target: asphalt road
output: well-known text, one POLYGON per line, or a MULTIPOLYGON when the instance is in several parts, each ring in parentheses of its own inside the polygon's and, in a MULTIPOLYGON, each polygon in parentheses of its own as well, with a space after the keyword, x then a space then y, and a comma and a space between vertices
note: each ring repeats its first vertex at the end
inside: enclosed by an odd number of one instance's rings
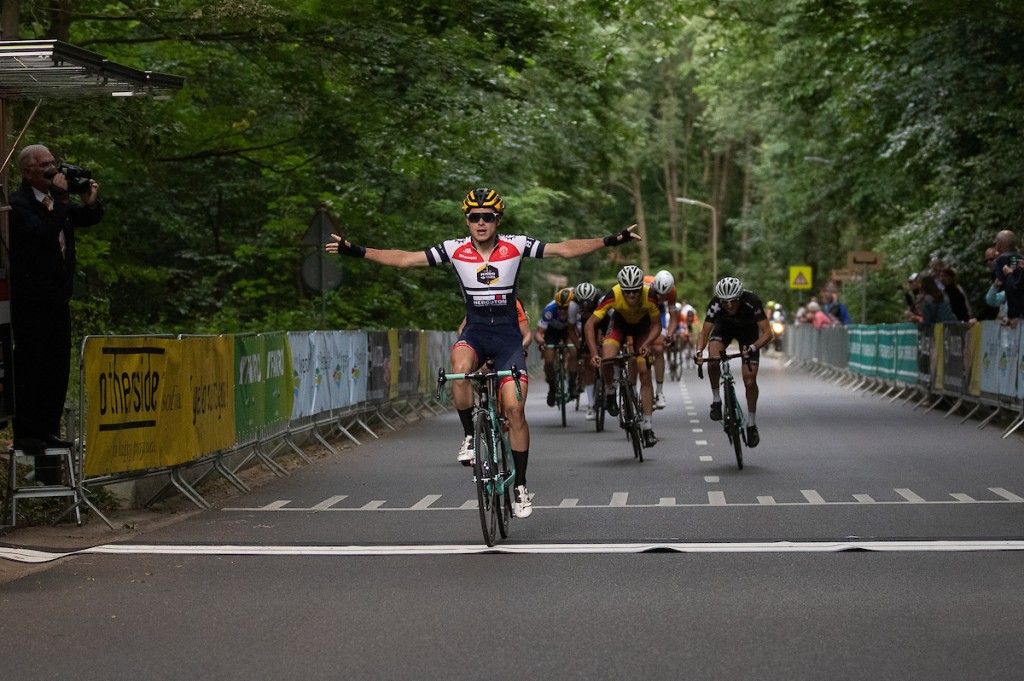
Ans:
POLYGON ((0 670, 11 679, 313 679, 643 678, 742 679, 1020 679, 1024 672, 1024 449, 1018 436, 1002 440, 994 426, 978 431, 976 424, 833 385, 768 359, 762 368, 759 422, 762 441, 739 471, 720 426, 707 418, 710 390, 694 373, 666 386, 670 405, 654 418, 660 442, 637 464, 617 427, 598 435, 580 411, 564 429, 536 386, 528 408, 533 437, 528 475, 536 512, 528 519, 514 521, 503 552, 483 552, 471 479, 455 459, 461 431, 454 413, 421 421, 314 464, 132 541, 104 544, 0 585, 0 670))

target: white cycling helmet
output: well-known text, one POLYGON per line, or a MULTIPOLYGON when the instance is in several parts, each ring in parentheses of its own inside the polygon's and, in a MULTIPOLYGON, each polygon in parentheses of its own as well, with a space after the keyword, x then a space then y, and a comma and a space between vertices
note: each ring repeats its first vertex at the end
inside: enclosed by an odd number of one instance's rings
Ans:
POLYGON ((663 295, 667 294, 674 286, 674 277, 668 270, 660 270, 655 276, 653 282, 652 287, 658 294, 663 295))
POLYGON ((588 301, 595 297, 597 293, 596 287, 592 283, 586 282, 582 282, 575 287, 575 293, 577 298, 581 301, 588 301))
POLYGON ((644 276, 642 271, 638 266, 630 264, 623 267, 619 272, 617 276, 617 280, 623 291, 633 291, 642 289, 644 276))
POLYGON ((725 277, 718 282, 715 289, 716 296, 723 301, 727 301, 739 298, 743 290, 742 282, 738 278, 732 277, 725 277))

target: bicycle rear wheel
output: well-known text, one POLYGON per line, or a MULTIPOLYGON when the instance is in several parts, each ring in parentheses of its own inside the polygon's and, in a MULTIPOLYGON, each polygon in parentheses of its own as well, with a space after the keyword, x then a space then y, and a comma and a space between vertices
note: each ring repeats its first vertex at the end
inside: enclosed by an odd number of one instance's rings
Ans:
POLYGON ((682 355, 681 350, 677 347, 673 347, 668 356, 670 375, 670 381, 679 381, 682 377, 682 355))
POLYGON ((595 415, 595 420, 596 432, 602 432, 604 428, 605 416, 605 391, 602 377, 599 369, 595 378, 594 391, 595 415))
POLYGON ((734 385, 730 382, 725 385, 723 393, 724 403, 723 423, 735 453, 738 469, 743 470, 743 444, 741 431, 742 423, 737 410, 737 400, 734 385))
POLYGON ((475 450, 474 471, 480 520, 485 544, 490 547, 494 545, 499 522, 499 504, 496 481, 497 470, 494 461, 494 448, 489 418, 482 414, 477 416, 475 427, 475 450))

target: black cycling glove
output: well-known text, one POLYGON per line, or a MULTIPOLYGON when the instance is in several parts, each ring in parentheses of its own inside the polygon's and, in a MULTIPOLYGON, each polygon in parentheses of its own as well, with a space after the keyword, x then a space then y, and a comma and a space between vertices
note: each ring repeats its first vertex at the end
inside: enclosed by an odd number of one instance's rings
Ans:
POLYGON ((630 229, 624 229, 619 233, 605 237, 603 240, 604 246, 609 247, 619 246, 632 240, 630 229))
POLYGON ((366 247, 356 245, 349 242, 347 246, 345 240, 342 240, 338 245, 338 253, 344 255, 359 258, 365 257, 366 247))

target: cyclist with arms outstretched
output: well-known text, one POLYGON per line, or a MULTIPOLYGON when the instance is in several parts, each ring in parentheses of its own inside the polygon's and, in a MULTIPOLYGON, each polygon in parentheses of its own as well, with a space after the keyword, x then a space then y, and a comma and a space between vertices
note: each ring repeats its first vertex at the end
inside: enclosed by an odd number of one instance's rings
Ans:
MULTIPOLYGON (((641 383, 641 403, 644 420, 642 427, 645 447, 653 447, 658 441, 653 430, 652 420, 653 402, 653 390, 650 367, 648 359, 656 339, 662 331, 661 319, 656 300, 648 285, 643 284, 644 275, 641 269, 635 265, 627 265, 619 271, 617 278, 618 282, 600 302, 584 328, 585 337, 592 356, 592 365, 600 367, 605 386, 613 385, 611 363, 601 364, 601 359, 613 358, 627 338, 632 337, 633 350, 642 357, 635 364, 641 383), (597 325, 614 310, 614 315, 600 351, 597 345, 597 325)), ((619 415, 613 390, 607 395, 605 408, 612 417, 619 415)))
MULTIPOLYGON (((709 359, 714 359, 735 340, 739 343, 743 358, 742 375, 747 400, 747 445, 753 449, 759 442, 759 435, 756 423, 756 413, 759 391, 757 380, 760 350, 772 342, 774 335, 760 299, 752 292, 744 289, 741 281, 734 277, 725 277, 717 283, 714 296, 707 307, 705 318, 696 346, 695 362, 699 367, 703 362, 702 352, 707 347, 709 359)), ((722 421, 722 399, 720 391, 720 380, 721 372, 718 362, 709 362, 708 373, 713 395, 710 416, 711 420, 722 421)))
MULTIPOLYGON (((452 373, 471 373, 489 358, 493 358, 496 370, 509 370, 513 365, 526 369, 516 307, 519 271, 523 259, 551 257, 573 258, 590 253, 604 246, 618 246, 640 237, 632 232, 634 225, 608 237, 570 240, 546 244, 529 236, 499 234, 504 208, 503 200, 494 189, 480 188, 469 192, 461 204, 469 236, 446 240, 422 251, 370 248, 356 245, 334 233, 325 248, 328 252, 363 258, 394 267, 451 265, 459 280, 466 305, 466 324, 451 352, 452 373)), ((525 480, 531 435, 523 411, 528 386, 522 382, 522 400, 517 394, 515 383, 510 378, 503 381, 500 397, 509 426, 510 443, 516 472, 515 498, 512 510, 515 516, 523 518, 533 513, 525 480)), ((461 462, 473 462, 473 388, 470 381, 457 381, 452 384, 453 399, 464 430, 465 438, 458 457, 461 462)))

